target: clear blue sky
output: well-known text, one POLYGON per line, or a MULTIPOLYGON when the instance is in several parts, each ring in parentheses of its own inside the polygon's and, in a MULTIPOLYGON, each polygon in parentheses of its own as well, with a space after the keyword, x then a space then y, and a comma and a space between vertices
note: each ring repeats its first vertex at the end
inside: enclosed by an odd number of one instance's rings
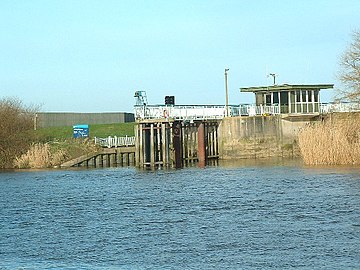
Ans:
MULTIPOLYGON (((0 0, 0 97, 18 97, 27 104, 41 105, 43 111, 70 111, 81 112, 132 111, 135 90, 145 90, 150 104, 163 104, 165 95, 175 95, 177 104, 225 104, 224 68, 229 67, 229 98, 231 104, 254 103, 253 95, 240 93, 238 88, 269 84, 272 80, 266 78, 266 71, 279 74, 278 83, 302 84, 313 83, 333 83, 338 86, 337 77, 339 57, 351 41, 351 33, 360 27, 360 0, 304 0, 300 1, 280 0, 276 1, 236 0, 163 1, 113 0, 0 0)), ((329 101, 332 95, 330 90, 324 90, 321 101, 329 101)))

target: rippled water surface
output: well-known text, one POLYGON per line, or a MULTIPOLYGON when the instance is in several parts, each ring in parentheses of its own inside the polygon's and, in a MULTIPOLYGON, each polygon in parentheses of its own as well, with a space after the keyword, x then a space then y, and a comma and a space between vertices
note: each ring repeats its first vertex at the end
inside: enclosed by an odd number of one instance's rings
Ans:
POLYGON ((242 165, 232 164, 232 166, 224 166, 175 170, 141 171, 131 168, 118 168, 87 170, 69 170, 10 172, 0 172, 0 269, 213 269, 360 269, 360 170, 348 168, 307 168, 295 165, 274 165, 268 166, 253 164, 242 165))

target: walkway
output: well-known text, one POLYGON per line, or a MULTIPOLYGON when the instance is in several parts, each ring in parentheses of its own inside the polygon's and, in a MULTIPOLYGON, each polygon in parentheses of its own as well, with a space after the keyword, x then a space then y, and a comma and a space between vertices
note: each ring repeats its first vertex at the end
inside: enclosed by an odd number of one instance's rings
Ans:
MULTIPOLYGON (((226 113, 226 106, 222 105, 152 105, 140 106, 134 106, 135 115, 135 119, 139 120, 160 119, 167 119, 187 121, 186 120, 192 121, 195 120, 220 120, 227 116, 226 113)), ((276 105, 269 106, 265 105, 241 104, 243 105, 232 105, 227 107, 229 112, 228 117, 245 116, 268 115, 276 115, 280 114, 280 107, 276 105)), ((322 103, 319 107, 319 112, 316 114, 323 114, 335 112, 351 112, 360 111, 360 103, 322 103)))

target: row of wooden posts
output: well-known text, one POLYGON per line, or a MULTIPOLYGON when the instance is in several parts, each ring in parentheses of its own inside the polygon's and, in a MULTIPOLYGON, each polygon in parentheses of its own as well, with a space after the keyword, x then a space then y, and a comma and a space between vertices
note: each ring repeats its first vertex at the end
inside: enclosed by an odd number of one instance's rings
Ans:
POLYGON ((205 166, 206 162, 211 159, 217 159, 219 155, 218 152, 218 135, 217 131, 218 121, 191 121, 193 122, 175 121, 171 122, 166 119, 162 121, 157 120, 153 121, 149 120, 144 122, 140 122, 136 127, 135 132, 137 137, 135 148, 136 164, 141 167, 173 167, 178 168, 198 162, 200 166, 205 166))

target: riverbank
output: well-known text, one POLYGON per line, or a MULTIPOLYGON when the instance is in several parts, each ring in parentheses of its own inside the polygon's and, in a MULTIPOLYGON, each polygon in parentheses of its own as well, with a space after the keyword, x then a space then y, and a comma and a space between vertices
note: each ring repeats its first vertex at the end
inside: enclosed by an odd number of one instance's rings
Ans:
POLYGON ((14 157, 13 168, 44 168, 57 167, 66 161, 85 155, 98 152, 100 148, 94 144, 92 138, 96 137, 121 136, 134 136, 134 123, 122 123, 118 124, 99 124, 90 126, 90 134, 91 138, 79 139, 73 139, 73 131, 71 126, 61 127, 57 127, 41 128, 31 132, 32 144, 31 142, 29 148, 23 150, 21 155, 14 157))
MULTIPOLYGON (((334 113, 323 116, 305 116, 293 118, 286 115, 243 117, 232 117, 221 120, 218 129, 219 160, 289 158, 302 158, 305 164, 314 165, 360 164, 360 136, 358 132, 360 128, 360 113, 334 113)), ((89 140, 85 142, 71 139, 59 140, 55 137, 63 138, 63 132, 56 133, 42 130, 37 134, 42 134, 39 141, 45 141, 42 145, 34 144, 32 149, 17 159, 16 167, 23 168, 31 167, 35 168, 59 166, 63 162, 91 153, 99 151, 89 140), (50 141, 43 139, 48 137, 50 133, 52 137, 50 141), (37 157, 41 161, 36 161, 37 157)), ((133 135, 135 123, 126 123, 126 129, 111 125, 111 131, 107 130, 101 135, 110 134, 120 134, 133 135)), ((68 129, 66 136, 70 133, 68 129)))

